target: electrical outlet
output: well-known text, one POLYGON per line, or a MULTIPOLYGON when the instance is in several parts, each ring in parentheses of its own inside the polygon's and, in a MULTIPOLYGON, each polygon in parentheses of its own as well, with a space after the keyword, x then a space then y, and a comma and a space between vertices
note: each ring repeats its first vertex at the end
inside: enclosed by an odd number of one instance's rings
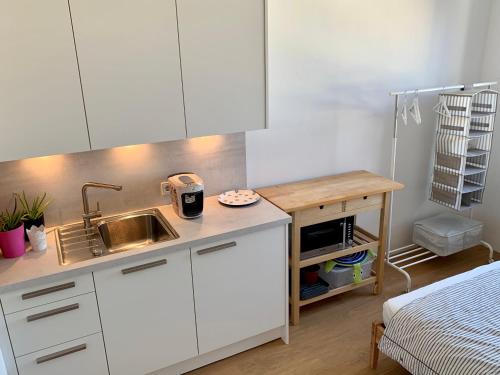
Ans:
POLYGON ((162 181, 160 184, 160 191, 162 196, 168 195, 169 193, 169 183, 166 181, 162 181))

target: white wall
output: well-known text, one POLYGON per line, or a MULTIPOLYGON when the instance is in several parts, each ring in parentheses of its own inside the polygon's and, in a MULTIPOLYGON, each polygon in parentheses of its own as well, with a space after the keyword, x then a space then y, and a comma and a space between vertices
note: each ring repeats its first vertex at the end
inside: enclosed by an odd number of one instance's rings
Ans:
MULTIPOLYGON (((496 134, 494 138, 494 143, 491 156, 490 167, 487 178, 487 186, 484 197, 484 204, 476 209, 473 216, 485 222, 485 239, 493 244, 495 249, 500 250, 500 234, 498 230, 500 219, 500 201, 499 197, 500 189, 500 136, 496 134)), ((490 17, 488 36, 484 55, 482 75, 483 80, 491 80, 500 81, 500 0, 493 0, 490 17)), ((500 120, 497 116, 496 125, 497 133, 500 125, 500 120)))
MULTIPOLYGON (((388 95, 389 90, 450 84, 479 78, 490 1, 462 0, 269 0, 269 101, 270 129, 247 133, 247 173, 249 185, 254 187, 337 173, 357 169, 365 169, 388 176, 391 148, 393 101, 388 95)), ((424 216, 441 208, 427 201, 428 178, 434 129, 434 117, 431 109, 436 97, 422 97, 424 124, 420 129, 415 126, 402 128, 400 144, 401 156, 398 167, 398 179, 407 185, 406 190, 396 196, 395 217, 396 242, 408 242, 411 225, 415 218, 424 216)))

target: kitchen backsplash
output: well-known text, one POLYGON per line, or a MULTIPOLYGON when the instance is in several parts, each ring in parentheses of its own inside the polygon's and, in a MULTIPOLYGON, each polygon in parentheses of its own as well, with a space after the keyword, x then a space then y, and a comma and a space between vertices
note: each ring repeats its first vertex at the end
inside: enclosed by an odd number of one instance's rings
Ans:
POLYGON ((151 207, 170 203, 170 196, 160 196, 160 181, 166 180, 168 175, 179 172, 194 172, 204 179, 206 196, 217 194, 223 191, 246 186, 245 133, 229 135, 204 137, 145 145, 130 146, 104 150, 29 159, 0 163, 0 210, 13 207, 12 193, 25 191, 29 198, 34 194, 46 192, 54 200, 46 213, 46 222, 48 226, 59 225, 80 220, 82 213, 81 187, 85 182, 92 181, 123 185, 122 192, 89 189, 89 199, 92 210, 98 200, 104 215, 151 207))

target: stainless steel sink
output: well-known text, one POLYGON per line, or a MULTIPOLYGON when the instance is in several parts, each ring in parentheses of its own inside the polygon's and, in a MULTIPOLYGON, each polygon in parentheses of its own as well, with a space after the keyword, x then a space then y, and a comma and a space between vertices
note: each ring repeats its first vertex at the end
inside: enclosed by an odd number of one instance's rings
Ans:
POLYGON ((171 240, 179 237, 157 210, 153 210, 144 212, 130 214, 99 221, 97 227, 106 248, 110 252, 117 252, 140 247, 151 244, 171 240))
POLYGON ((65 265, 97 257, 138 248, 148 245, 180 238, 158 209, 150 210, 138 211, 97 220, 92 222, 91 228, 85 229, 83 223, 68 225, 56 229, 56 235, 59 259, 60 264, 65 265))

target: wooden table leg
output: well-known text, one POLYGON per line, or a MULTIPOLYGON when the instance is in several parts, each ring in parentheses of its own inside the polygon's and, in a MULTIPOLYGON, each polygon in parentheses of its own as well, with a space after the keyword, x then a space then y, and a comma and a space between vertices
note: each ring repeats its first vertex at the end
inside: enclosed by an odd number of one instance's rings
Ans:
POLYGON ((300 305, 300 227, 297 219, 296 212, 291 216, 293 217, 292 228, 291 259, 291 281, 290 279, 291 287, 291 316, 290 321, 292 325, 299 325, 300 305))
POLYGON ((384 271, 386 251, 387 237, 390 208, 391 203, 390 198, 391 197, 390 193, 384 193, 383 205, 380 213, 379 236, 379 247, 376 264, 376 275, 377 279, 374 288, 374 294, 379 294, 383 291, 383 287, 384 271))

